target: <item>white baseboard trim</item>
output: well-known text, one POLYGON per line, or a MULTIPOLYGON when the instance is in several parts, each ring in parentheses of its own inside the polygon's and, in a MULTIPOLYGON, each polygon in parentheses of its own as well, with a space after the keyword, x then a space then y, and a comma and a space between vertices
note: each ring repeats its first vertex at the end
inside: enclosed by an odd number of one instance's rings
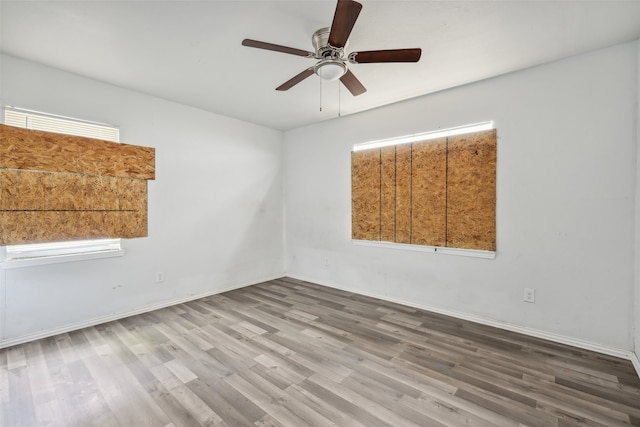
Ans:
POLYGON ((607 346, 562 335, 513 324, 477 315, 421 304, 361 290, 333 283, 328 283, 321 280, 305 277, 298 275, 287 275, 287 277, 337 289, 408 306, 473 322, 534 337, 548 340, 554 342, 564 344, 591 351, 628 360, 632 362, 640 378, 640 362, 636 354, 630 351, 607 346))
POLYGON ((79 322, 41 331, 31 334, 0 340, 0 349, 36 340, 53 336, 58 334, 65 333, 132 316, 145 313, 175 305, 226 292, 283 277, 280 275, 272 277, 268 277, 254 282, 237 284, 213 291, 204 293, 166 301, 141 307, 134 310, 102 316, 79 322))
POLYGON ((639 377, 640 377, 640 356, 636 353, 631 353, 630 359, 639 377))

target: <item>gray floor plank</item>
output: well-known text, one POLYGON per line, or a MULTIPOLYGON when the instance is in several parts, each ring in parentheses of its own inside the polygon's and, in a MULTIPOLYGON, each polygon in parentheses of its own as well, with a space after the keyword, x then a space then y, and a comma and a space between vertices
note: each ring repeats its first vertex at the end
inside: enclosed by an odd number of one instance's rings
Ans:
POLYGON ((137 427, 246 426, 268 427, 341 426, 347 427, 456 426, 506 427, 537 426, 611 426, 640 425, 640 381, 629 361, 335 289, 290 278, 282 278, 171 307, 0 350, 0 427, 87 426, 137 427))

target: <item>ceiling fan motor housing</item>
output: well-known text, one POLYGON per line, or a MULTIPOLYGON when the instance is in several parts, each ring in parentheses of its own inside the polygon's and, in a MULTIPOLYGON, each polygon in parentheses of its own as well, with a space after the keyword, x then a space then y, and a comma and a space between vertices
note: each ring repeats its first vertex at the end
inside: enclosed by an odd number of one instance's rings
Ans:
POLYGON ((330 33, 330 27, 326 27, 318 30, 313 34, 312 39, 312 43, 318 57, 322 58, 323 57, 331 56, 335 58, 339 58, 343 55, 344 49, 349 44, 346 41, 344 48, 337 48, 329 45, 328 41, 330 33))
POLYGON ((327 27, 316 31, 312 37, 312 42, 317 58, 321 60, 313 67, 314 73, 326 80, 336 80, 343 76, 347 71, 346 63, 343 59, 344 53, 344 48, 337 48, 328 44, 328 40, 331 28, 327 27))

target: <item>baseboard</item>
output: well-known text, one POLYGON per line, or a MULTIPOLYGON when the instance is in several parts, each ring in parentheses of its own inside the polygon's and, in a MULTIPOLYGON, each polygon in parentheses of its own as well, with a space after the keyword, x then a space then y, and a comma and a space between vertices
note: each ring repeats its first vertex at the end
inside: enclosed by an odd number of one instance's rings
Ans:
POLYGON ((514 332, 563 344, 603 354, 628 360, 632 362, 640 378, 640 362, 636 354, 630 351, 607 346, 562 335, 500 321, 485 317, 423 304, 417 304, 414 302, 390 297, 345 286, 339 284, 323 282, 324 281, 297 275, 287 275, 287 277, 341 290, 375 298, 386 301, 400 304, 472 322, 514 332))
POLYGON ((640 377, 640 358, 638 354, 636 353, 631 353, 630 359, 639 377, 640 377))
POLYGON ((280 278, 283 276, 279 275, 272 277, 268 277, 261 280, 249 283, 243 283, 230 286, 210 292, 185 297, 166 301, 141 307, 130 311, 112 314, 94 318, 88 320, 41 331, 35 333, 12 338, 8 339, 0 340, 0 349, 36 340, 53 336, 58 334, 65 333, 132 316, 145 313, 175 305, 226 292, 264 282, 280 278))

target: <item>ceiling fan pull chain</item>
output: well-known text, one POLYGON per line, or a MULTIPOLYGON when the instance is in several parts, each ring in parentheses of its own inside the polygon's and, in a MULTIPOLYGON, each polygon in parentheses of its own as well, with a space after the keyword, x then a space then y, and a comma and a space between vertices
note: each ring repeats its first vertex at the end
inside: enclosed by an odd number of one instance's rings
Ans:
POLYGON ((342 85, 338 84, 338 116, 340 119, 341 115, 341 86, 342 85))
POLYGON ((319 111, 322 112, 322 80, 324 79, 318 79, 319 81, 319 93, 320 91, 319 98, 320 106, 319 111))

